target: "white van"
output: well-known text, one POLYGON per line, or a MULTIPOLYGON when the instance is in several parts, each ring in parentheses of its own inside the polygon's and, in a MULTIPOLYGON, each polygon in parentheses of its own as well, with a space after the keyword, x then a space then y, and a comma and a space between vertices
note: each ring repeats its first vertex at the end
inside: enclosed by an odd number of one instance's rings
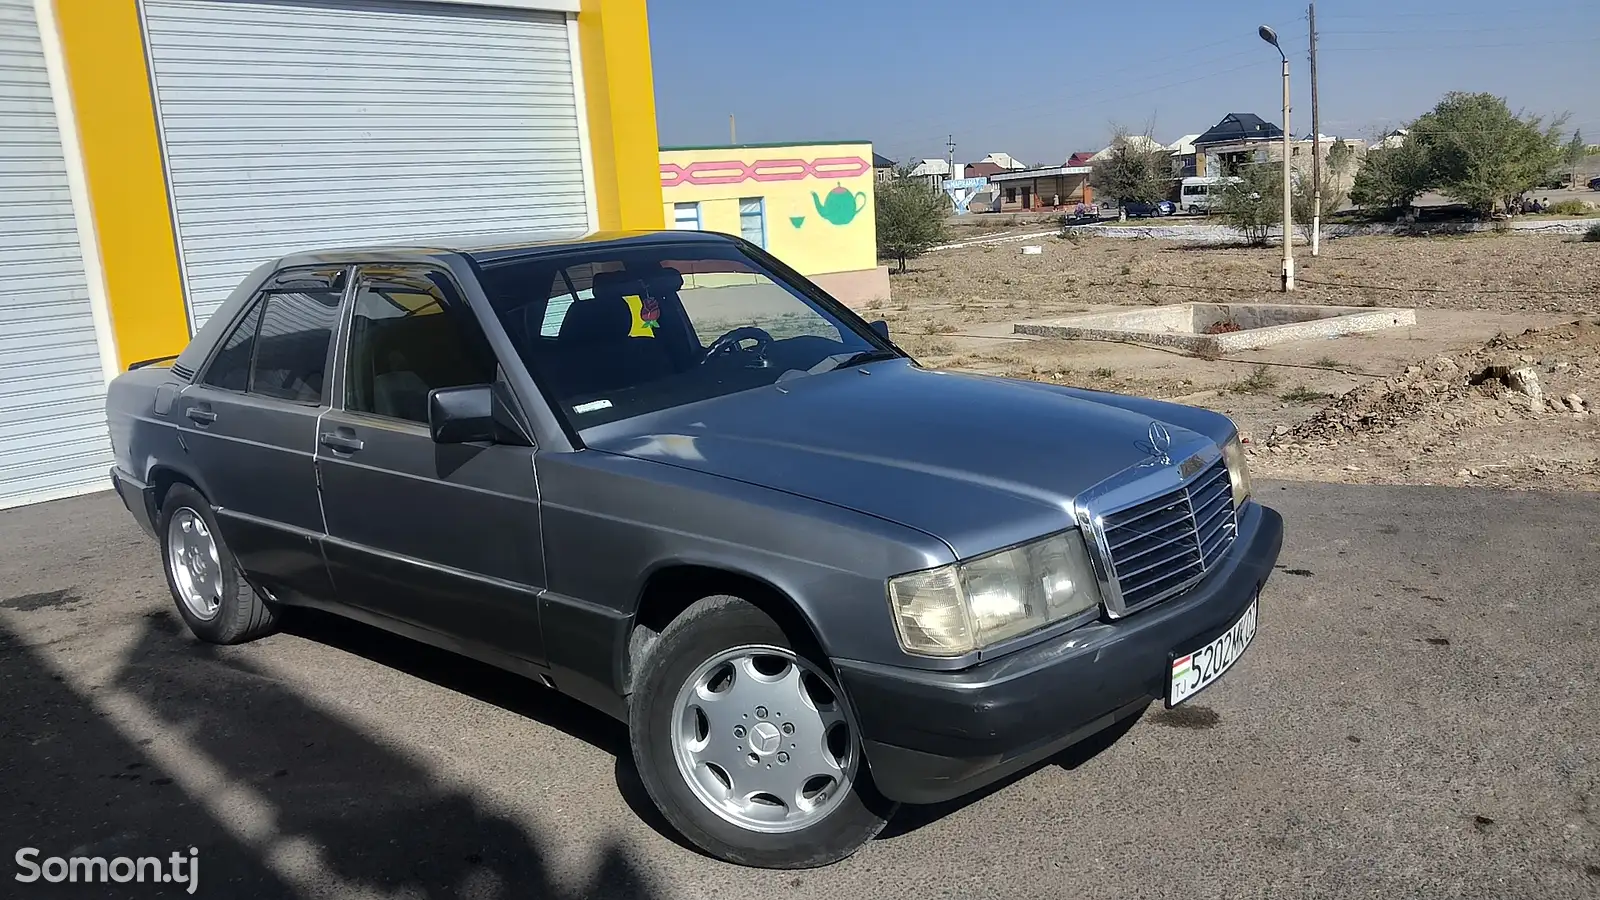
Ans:
POLYGON ((1190 177, 1182 179, 1181 192, 1178 205, 1183 212, 1194 214, 1209 213, 1218 202, 1224 185, 1231 182, 1240 182, 1242 178, 1214 176, 1212 177, 1190 177))

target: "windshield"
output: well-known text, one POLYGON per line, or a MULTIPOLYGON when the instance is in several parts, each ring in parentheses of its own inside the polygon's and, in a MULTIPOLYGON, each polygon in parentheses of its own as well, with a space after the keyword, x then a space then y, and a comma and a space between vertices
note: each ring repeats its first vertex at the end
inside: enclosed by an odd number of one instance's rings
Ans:
POLYGON ((858 319, 813 296, 732 244, 698 242, 627 247, 612 246, 485 266, 481 279, 494 309, 521 358, 574 429, 579 430, 680 405, 825 372, 845 364, 899 355, 858 319))

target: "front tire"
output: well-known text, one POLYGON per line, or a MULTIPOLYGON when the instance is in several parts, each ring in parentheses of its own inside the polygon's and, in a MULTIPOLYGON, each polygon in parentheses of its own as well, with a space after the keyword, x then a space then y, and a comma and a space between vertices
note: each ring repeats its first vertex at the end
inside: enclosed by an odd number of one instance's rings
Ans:
POLYGON ((662 815, 692 843, 713 856, 738 864, 768 868, 805 868, 827 865, 850 855, 881 831, 896 807, 877 793, 862 755, 859 731, 842 693, 821 658, 797 648, 777 623, 753 604, 733 596, 713 596, 696 602, 665 629, 638 673, 630 703, 630 743, 640 778, 662 815))
POLYGON ((222 539, 211 504, 195 488, 182 483, 172 486, 163 501, 158 525, 165 573, 178 611, 191 632, 199 639, 213 644, 235 644, 253 640, 275 631, 279 611, 247 582, 222 539))

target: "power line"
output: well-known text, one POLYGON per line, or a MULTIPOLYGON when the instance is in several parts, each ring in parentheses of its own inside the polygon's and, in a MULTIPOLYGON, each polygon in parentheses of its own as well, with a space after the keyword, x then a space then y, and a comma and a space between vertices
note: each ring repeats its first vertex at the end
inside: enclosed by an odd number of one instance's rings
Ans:
MULTIPOLYGON (((1325 13, 1321 18, 1328 19, 1351 19, 1369 21, 1376 18, 1391 19, 1426 19, 1457 18, 1481 18, 1486 14, 1480 10, 1439 10, 1427 12, 1339 13, 1325 13)), ((1540 9, 1532 12, 1556 15, 1576 14, 1583 11, 1587 8, 1586 4, 1580 2, 1577 6, 1540 9)))
MULTIPOLYGON (((1543 40, 1506 43, 1470 44, 1426 44, 1427 51, 1452 50, 1523 48, 1540 49, 1551 46, 1578 45, 1576 44, 1591 45, 1596 43, 1595 39, 1576 39, 1572 40, 1543 40)), ((1372 47, 1324 47, 1318 48, 1325 51, 1352 53, 1377 52, 1393 53, 1411 51, 1419 48, 1415 43, 1372 47)))
MULTIPOLYGON (((1135 91, 1109 95, 1079 94, 1076 98, 1093 97, 1095 103, 1125 99, 1165 90, 1174 87, 1193 84, 1200 80, 1258 67, 1260 63, 1253 61, 1249 63, 1229 68, 1187 77, 1178 81, 1153 86, 1135 91)), ((982 120, 966 120, 973 125, 989 124, 1011 116, 1018 112, 1047 105, 1057 105, 1058 109, 1065 111, 1082 107, 1089 104, 1062 104, 1059 100, 1052 100, 1021 107, 1010 107, 1006 110, 997 114, 999 118, 982 120)), ((927 135, 912 139, 905 139, 896 143, 922 143, 924 139, 937 140, 935 135, 927 135)))
POLYGON ((1419 38, 1439 34, 1457 34, 1500 33, 1520 31, 1538 31, 1571 26, 1569 22, 1550 22, 1548 23, 1520 23, 1508 26, 1492 26, 1468 28, 1438 28, 1430 27, 1423 29, 1363 29, 1355 30, 1333 29, 1324 29, 1321 33, 1327 35, 1405 35, 1419 38))
MULTIPOLYGON (((1144 71, 1135 77, 1111 86, 1105 86, 1073 94, 1066 98, 1051 98, 1024 105, 1006 107, 1007 114, 1034 109, 1059 103, 1062 99, 1071 100, 1100 95, 1112 90, 1116 90, 1127 84, 1135 84, 1155 78, 1159 78, 1191 72, 1199 66, 1228 61, 1239 58, 1240 54, 1232 53, 1222 56, 1199 60, 1188 59, 1182 64, 1172 68, 1153 71, 1144 71)), ((942 112, 933 114, 879 121, 875 127, 886 128, 929 121, 944 121, 949 115, 942 112)), ((1099 70, 1094 74, 1115 77, 1125 74, 1142 72, 1136 66, 1120 69, 1099 70)))

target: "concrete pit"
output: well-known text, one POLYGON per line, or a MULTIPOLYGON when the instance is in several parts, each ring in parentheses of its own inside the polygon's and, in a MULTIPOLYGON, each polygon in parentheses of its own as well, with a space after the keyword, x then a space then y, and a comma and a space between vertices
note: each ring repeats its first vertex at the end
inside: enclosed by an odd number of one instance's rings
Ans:
POLYGON ((1191 303, 1015 323, 1013 333, 1067 339, 1124 341, 1178 349, 1201 355, 1219 355, 1289 342, 1416 325, 1414 309, 1274 304, 1225 304, 1191 303))

